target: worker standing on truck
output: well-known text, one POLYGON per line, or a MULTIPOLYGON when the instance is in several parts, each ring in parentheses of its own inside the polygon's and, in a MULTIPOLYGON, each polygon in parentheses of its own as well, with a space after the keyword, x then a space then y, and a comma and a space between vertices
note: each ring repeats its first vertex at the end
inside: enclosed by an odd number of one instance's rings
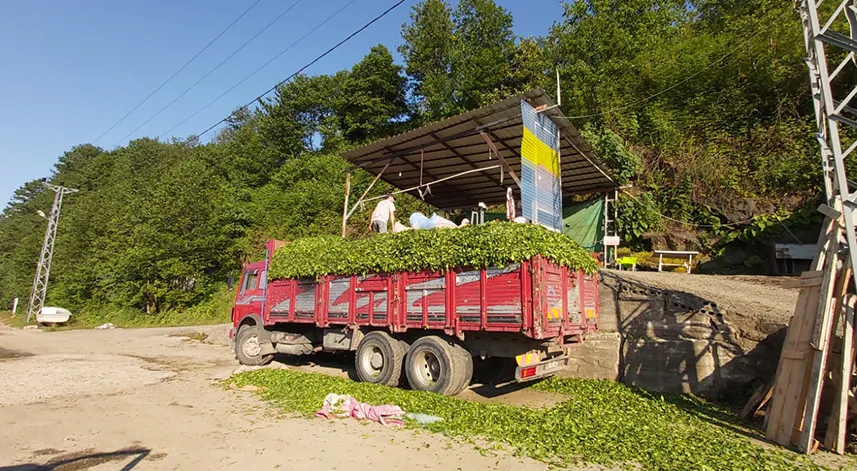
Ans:
POLYGON ((388 230, 388 222, 392 227, 395 223, 395 196, 392 194, 387 194, 386 197, 377 204, 372 214, 370 225, 371 230, 376 233, 386 233, 388 230))

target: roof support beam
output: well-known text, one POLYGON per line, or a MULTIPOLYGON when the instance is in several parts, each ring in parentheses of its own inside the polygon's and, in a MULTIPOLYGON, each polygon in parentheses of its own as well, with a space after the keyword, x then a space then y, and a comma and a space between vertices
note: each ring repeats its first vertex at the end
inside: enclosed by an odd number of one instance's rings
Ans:
POLYGON ((520 189, 522 187, 521 182, 515 171, 513 169, 501 154, 492 140, 488 133, 482 130, 481 134, 486 143, 489 147, 489 152, 493 152, 493 153, 502 163, 514 181, 520 189))
MULTIPOLYGON (((434 175, 430 172, 426 171, 422 168, 409 160, 404 160, 404 162, 416 170, 420 172, 420 175, 424 174, 432 178, 432 180, 439 180, 439 178, 434 175)), ((449 191, 454 192, 459 192, 468 195, 468 193, 460 189, 456 189, 443 181, 441 181, 440 185, 445 188, 449 191)), ((428 183, 420 186, 429 188, 432 183, 428 183)), ((419 188, 421 200, 422 198, 422 190, 423 189, 419 188)), ((391 163, 395 158, 396 157, 391 157, 391 163)))
MULTIPOLYGON (((446 149, 454 155, 462 160, 475 169, 482 167, 480 167, 467 157, 464 156, 460 153, 454 148, 450 146, 448 142, 444 141, 442 144, 446 149)), ((498 185, 502 185, 500 181, 494 177, 490 175, 487 176, 498 185)), ((437 135, 433 132, 428 134, 437 139, 439 139, 437 135)), ((505 161, 502 162, 505 163, 505 161)))
POLYGON ((594 167, 609 181, 615 184, 614 180, 608 175, 604 171, 600 166, 595 163, 578 148, 566 135, 562 137, 582 156, 594 167))
MULTIPOLYGON (((578 162, 563 164, 561 168, 567 178, 578 178, 588 175, 600 175, 600 173, 587 164, 582 164, 578 162)), ((455 166, 451 166, 438 169, 429 176, 434 178, 440 178, 460 172, 468 169, 463 164, 455 166)), ((406 182, 407 185, 419 180, 418 165, 416 169, 412 170, 406 168, 400 171, 401 175, 398 180, 406 182)), ((393 173, 397 171, 391 167, 388 172, 393 173)))
MULTIPOLYGON (((432 154, 450 155, 445 149, 440 150, 428 151, 425 152, 425 164, 436 164, 448 161, 460 160, 458 156, 452 155, 445 157, 433 158, 432 154)), ((584 156, 578 156, 577 152, 566 146, 563 150, 563 165, 573 162, 583 163, 588 167, 592 166, 584 156)), ((507 153, 505 159, 514 158, 519 158, 519 154, 511 150, 507 145, 499 149, 501 153, 507 153)), ((484 152, 477 152, 463 153, 460 149, 463 157, 477 157, 484 154, 484 152)), ((391 168, 406 165, 405 158, 400 158, 401 162, 395 162, 391 168)), ((419 155, 419 153, 408 154, 408 157, 413 156, 415 160, 419 155)), ((373 172, 372 167, 362 167, 368 171, 373 172)), ((500 141, 495 139, 495 143, 500 141)), ((469 145, 468 147, 473 147, 473 145, 469 145)))
MULTIPOLYGON (((393 159, 391 158, 383 169, 376 176, 371 183, 355 203, 351 210, 347 212, 343 219, 343 232, 348 219, 354 212, 369 192, 374 186, 384 173, 387 169, 392 163, 393 159)), ((348 185, 347 186, 347 192, 346 194, 350 193, 350 171, 347 176, 348 185)), ((346 197, 346 205, 347 203, 347 195, 346 197)))
MULTIPOLYGON (((391 194, 397 194, 404 193, 420 189, 420 187, 427 187, 433 184, 441 185, 442 184, 446 184, 446 181, 465 175, 477 172, 485 172, 499 168, 500 168, 500 164, 488 167, 479 167, 442 178, 442 179, 433 182, 429 182, 421 185, 415 186, 405 189, 393 191, 391 194)), ((462 199, 472 201, 472 196, 458 196, 454 199, 462 199)), ((382 198, 384 197, 382 196, 367 199, 366 201, 370 201, 382 198)), ((460 191, 451 194, 457 195, 461 195, 462 191, 460 191)))
MULTIPOLYGON (((476 134, 482 130, 500 124, 504 124, 511 120, 518 120, 521 116, 500 120, 490 123, 476 126, 475 128, 466 130, 446 137, 440 138, 435 134, 448 128, 439 129, 431 133, 436 140, 429 142, 394 151, 388 148, 384 149, 391 153, 379 157, 366 162, 356 164, 357 167, 364 168, 369 165, 382 161, 387 158, 395 157, 396 158, 414 153, 427 147, 476 134)), ((496 129, 501 130, 514 126, 518 123, 514 122, 506 126, 496 129)))

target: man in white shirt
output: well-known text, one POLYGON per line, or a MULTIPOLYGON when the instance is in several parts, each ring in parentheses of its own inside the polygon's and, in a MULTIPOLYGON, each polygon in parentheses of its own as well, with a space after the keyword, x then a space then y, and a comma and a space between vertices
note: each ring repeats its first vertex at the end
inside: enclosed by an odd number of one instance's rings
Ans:
POLYGON ((375 209, 372 214, 370 225, 371 230, 376 233, 386 233, 388 230, 388 222, 392 227, 395 223, 395 196, 392 194, 388 194, 385 199, 382 200, 377 204, 375 209))

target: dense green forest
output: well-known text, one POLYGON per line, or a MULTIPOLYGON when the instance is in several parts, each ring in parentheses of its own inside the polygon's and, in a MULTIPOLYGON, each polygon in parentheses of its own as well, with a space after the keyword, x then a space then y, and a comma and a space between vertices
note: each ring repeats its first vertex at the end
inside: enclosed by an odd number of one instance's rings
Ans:
MULTIPOLYGON (((260 256, 265 239, 339 233, 346 165, 338 156, 344 149, 419 126, 537 86, 554 95, 556 69, 561 75, 562 108, 635 196, 621 198, 620 228, 630 246, 647 247, 652 233, 687 232, 713 258, 724 256, 732 245, 778 236, 784 227, 798 228, 813 223, 812 211, 801 210, 818 195, 821 179, 799 17, 791 2, 780 0, 582 0, 565 2, 563 15, 541 37, 518 37, 510 14, 490 0, 461 0, 453 6, 442 0, 426 0, 416 4, 401 32, 402 44, 376 46, 350 68, 332 75, 300 76, 252 109, 238 109, 207 144, 194 136, 165 142, 142 137, 112 151, 83 143, 60 156, 48 181, 81 189, 64 201, 48 297, 51 304, 85 312, 106 307, 156 314, 201 304, 224 292, 225 281, 246 260, 260 256), (395 64, 390 48, 398 48, 404 64, 395 64)), ((0 309, 8 307, 15 296, 27 300, 45 226, 36 210, 49 211, 53 195, 36 181, 22 184, 0 217, 0 309)), ((350 230, 356 235, 366 231, 369 207, 352 218, 350 230)), ((372 178, 358 172, 352 179, 352 192, 362 193, 372 178)), ((421 208, 420 200, 401 198, 401 213, 421 208)))

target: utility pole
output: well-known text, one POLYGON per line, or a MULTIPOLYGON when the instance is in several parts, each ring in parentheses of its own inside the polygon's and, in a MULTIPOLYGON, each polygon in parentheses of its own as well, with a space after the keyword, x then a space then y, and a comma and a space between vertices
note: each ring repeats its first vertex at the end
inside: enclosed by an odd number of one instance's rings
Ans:
POLYGON ((29 323, 32 317, 39 314, 44 306, 45 299, 58 223, 62 201, 64 195, 78 192, 80 190, 49 184, 43 180, 42 185, 55 192, 55 197, 50 216, 46 218, 48 222, 42 248, 29 302, 27 317, 27 323, 29 323))

